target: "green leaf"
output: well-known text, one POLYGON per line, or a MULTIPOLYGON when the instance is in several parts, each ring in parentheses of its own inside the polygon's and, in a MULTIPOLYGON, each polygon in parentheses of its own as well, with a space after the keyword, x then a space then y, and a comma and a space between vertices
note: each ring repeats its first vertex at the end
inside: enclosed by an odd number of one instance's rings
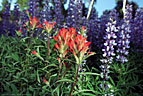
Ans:
POLYGON ((29 89, 29 90, 33 92, 34 90, 32 86, 30 84, 29 89))
POLYGON ((10 56, 14 59, 14 60, 19 61, 19 57, 18 54, 14 53, 10 56))
MULTIPOLYGON (((73 93, 72 95, 76 95, 80 93, 87 92, 92 92, 98 94, 99 94, 101 93, 93 90, 83 89, 85 90, 79 90, 73 93)), ((95 96, 95 95, 94 94, 94 96, 95 96)))
POLYGON ((85 72, 81 72, 83 73, 79 73, 79 75, 101 75, 97 73, 85 72))
POLYGON ((6 93, 11 93, 11 90, 9 85, 10 85, 8 82, 3 86, 6 91, 9 91, 6 93))
POLYGON ((41 82, 39 77, 39 73, 37 69, 37 79, 40 84, 41 82))
POLYGON ((112 78, 110 76, 110 80, 111 82, 115 87, 115 84, 112 78))
POLYGON ((89 93, 82 93, 82 96, 95 96, 95 94, 89 93))
POLYGON ((63 80, 59 80, 55 83, 62 82, 73 82, 73 80, 67 79, 61 79, 63 80))
POLYGON ((12 94, 18 94, 18 91, 15 85, 13 84, 11 84, 12 92, 12 94))
POLYGON ((30 90, 27 90, 26 95, 27 96, 32 96, 29 91, 30 90))

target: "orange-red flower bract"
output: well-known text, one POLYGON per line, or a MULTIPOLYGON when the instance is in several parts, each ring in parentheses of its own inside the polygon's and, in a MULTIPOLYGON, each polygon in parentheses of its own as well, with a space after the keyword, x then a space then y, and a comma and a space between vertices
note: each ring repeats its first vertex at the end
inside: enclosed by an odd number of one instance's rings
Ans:
POLYGON ((89 48, 89 46, 91 42, 86 41, 87 37, 82 35, 78 35, 77 33, 79 32, 76 32, 76 28, 74 29, 75 28, 71 28, 67 29, 61 29, 60 32, 58 32, 56 37, 53 37, 53 38, 56 42, 54 46, 59 52, 62 56, 62 57, 66 57, 64 56, 66 55, 68 51, 68 46, 70 49, 70 50, 73 54, 76 60, 76 61, 78 64, 84 60, 84 57, 83 59, 84 55, 86 56, 85 57, 85 58, 95 54, 96 53, 92 52, 89 51, 86 55, 84 54, 86 53, 89 48))
POLYGON ((81 29, 83 32, 85 29, 85 27, 83 25, 81 29))
POLYGON ((47 83, 47 81, 44 77, 43 81, 46 83, 47 83))
POLYGON ((29 22, 33 29, 40 27, 42 25, 38 25, 38 24, 40 20, 35 17, 31 18, 30 16, 30 21, 29 22))
POLYGON ((39 26, 42 28, 46 30, 46 32, 50 33, 53 28, 55 24, 55 22, 51 23, 47 23, 49 22, 48 21, 44 22, 44 26, 39 26))
POLYGON ((62 57, 66 57, 64 56, 66 55, 68 51, 68 46, 69 48, 68 44, 70 41, 71 37, 75 36, 77 34, 76 29, 72 28, 66 29, 62 28, 64 29, 59 30, 59 33, 58 31, 56 37, 53 37, 53 38, 56 42, 54 46, 59 52, 62 56, 62 57))
POLYGON ((32 54, 36 55, 38 53, 36 51, 32 51, 32 54))
POLYGON ((87 37, 85 36, 80 35, 76 35, 76 36, 71 38, 71 40, 68 44, 70 48, 70 49, 74 56, 76 60, 76 61, 78 64, 81 63, 84 58, 84 54, 85 56, 86 57, 87 57, 91 55, 92 55, 96 54, 94 52, 90 52, 90 51, 85 55, 85 54, 89 48, 89 46, 91 42, 86 41, 87 37))
POLYGON ((21 29, 20 29, 17 31, 21 33, 21 29))

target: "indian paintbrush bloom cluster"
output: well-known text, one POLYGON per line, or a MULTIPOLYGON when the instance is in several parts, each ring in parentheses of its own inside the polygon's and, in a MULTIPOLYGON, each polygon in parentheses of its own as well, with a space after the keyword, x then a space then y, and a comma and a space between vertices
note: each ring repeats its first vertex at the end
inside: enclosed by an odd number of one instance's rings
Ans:
POLYGON ((56 37, 53 37, 53 39, 55 39, 57 43, 55 43, 55 48, 57 48, 57 49, 61 55, 59 56, 61 57, 65 57, 66 53, 67 55, 68 49, 69 47, 70 49, 70 50, 73 54, 76 60, 76 63, 79 64, 83 61, 81 60, 83 60, 88 57, 95 54, 94 52, 87 51, 89 52, 86 51, 89 50, 89 46, 91 42, 86 41, 87 37, 85 36, 84 36, 77 34, 76 28, 74 29, 75 28, 70 28, 68 29, 61 29, 59 33, 58 32, 56 37), (86 52, 87 52, 86 56, 85 54, 86 52), (85 55, 85 57, 83 56, 85 55))
POLYGON ((39 25, 39 21, 41 21, 35 17, 31 18, 32 17, 28 18, 31 20, 29 22, 32 28, 33 31, 36 27, 37 28, 41 27, 41 25, 39 25))

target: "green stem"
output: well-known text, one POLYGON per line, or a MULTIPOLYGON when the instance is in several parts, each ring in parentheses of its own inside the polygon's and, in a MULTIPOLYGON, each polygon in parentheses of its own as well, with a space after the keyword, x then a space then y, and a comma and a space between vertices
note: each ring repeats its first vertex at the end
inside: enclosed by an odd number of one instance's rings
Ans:
POLYGON ((70 91, 69 96, 71 96, 73 90, 76 85, 78 78, 78 73, 80 64, 79 63, 77 68, 76 66, 76 71, 75 76, 76 78, 74 79, 76 79, 73 86, 72 87, 70 91))
POLYGON ((59 79, 60 75, 62 66, 62 62, 60 60, 59 67, 59 73, 58 71, 57 82, 59 79))
POLYGON ((49 32, 48 34, 48 58, 50 56, 49 49, 50 49, 49 45, 50 39, 49 32))

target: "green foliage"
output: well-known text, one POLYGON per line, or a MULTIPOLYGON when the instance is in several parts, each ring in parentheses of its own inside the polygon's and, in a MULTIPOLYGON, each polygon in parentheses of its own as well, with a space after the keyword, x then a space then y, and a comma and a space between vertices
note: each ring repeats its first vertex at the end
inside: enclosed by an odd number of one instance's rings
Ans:
MULTIPOLYGON (((57 78, 58 74, 59 66, 57 59, 58 55, 57 55, 56 51, 53 50, 54 48, 55 41, 51 39, 50 42, 50 55, 48 56, 47 52, 48 44, 47 46, 47 41, 45 41, 41 39, 32 38, 32 50, 36 50, 45 61, 39 60, 41 59, 37 57, 32 54, 30 49, 29 48, 29 44, 26 42, 28 38, 22 38, 24 39, 9 37, 0 36, 0 42, 0 82, 1 87, 0 94, 1 96, 10 95, 8 94, 18 95, 25 96, 23 95, 30 96, 38 96, 36 95, 45 96, 66 96, 68 95, 73 84, 75 80, 75 76, 76 70, 75 65, 76 67, 75 61, 73 55, 71 55, 70 59, 68 58, 64 59, 63 62, 67 62, 68 66, 62 69, 58 81, 57 78), (44 82, 44 77, 47 82, 44 82)), ((88 59, 86 66, 86 71, 81 73, 79 73, 78 80, 74 89, 72 93, 73 96, 103 96, 108 92, 112 93, 116 96, 142 96, 143 83, 142 76, 141 78, 143 71, 142 63, 143 64, 142 58, 143 54, 141 53, 137 53, 131 52, 128 58, 129 62, 124 64, 118 63, 120 62, 115 62, 111 65, 110 72, 110 79, 105 83, 111 86, 110 87, 109 89, 105 91, 103 86, 103 88, 99 87, 103 82, 101 78, 100 77, 100 70, 96 67, 90 65, 92 59, 88 59)), ((99 65, 99 62, 94 62, 94 65, 99 65)), ((90 57, 93 58, 97 58, 94 56, 90 57)), ((94 60, 97 61, 99 60, 94 60)))

